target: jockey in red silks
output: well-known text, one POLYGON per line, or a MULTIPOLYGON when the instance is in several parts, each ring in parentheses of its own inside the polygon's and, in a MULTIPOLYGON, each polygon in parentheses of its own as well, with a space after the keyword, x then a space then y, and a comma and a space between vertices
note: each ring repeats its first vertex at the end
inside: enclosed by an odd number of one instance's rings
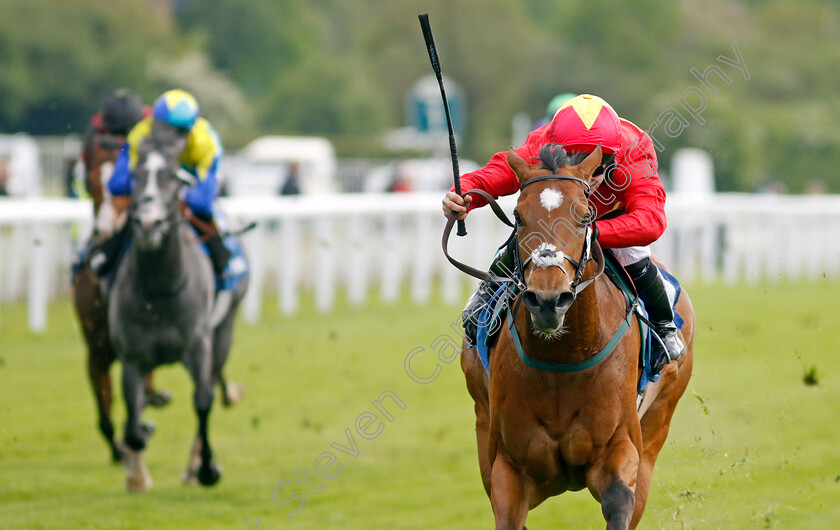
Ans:
MULTIPOLYGON (((602 247, 611 249, 618 260, 628 271, 649 314, 649 318, 666 349, 669 362, 678 359, 684 351, 684 346, 678 336, 674 313, 663 276, 651 260, 650 245, 662 235, 666 227, 665 192, 657 173, 657 161, 651 138, 633 123, 620 118, 604 100, 596 96, 585 94, 568 100, 559 108, 551 121, 529 134, 525 144, 514 151, 528 163, 539 163, 539 147, 546 144, 559 144, 576 160, 580 161, 600 144, 604 155, 602 164, 594 175, 605 174, 605 181, 592 194, 590 202, 595 213, 598 241, 602 247)), ((507 151, 495 154, 484 167, 461 177, 462 190, 481 189, 496 197, 517 193, 521 185, 507 162, 507 151)), ((482 282, 469 300, 463 314, 465 332, 472 345, 476 342, 476 326, 482 310, 498 287, 490 282, 482 282)), ((460 197, 451 189, 442 200, 444 214, 448 217, 457 212, 459 219, 464 219, 468 211, 486 203, 480 196, 460 197)), ((491 271, 506 268, 510 271, 511 259, 503 248, 494 260, 491 271)))

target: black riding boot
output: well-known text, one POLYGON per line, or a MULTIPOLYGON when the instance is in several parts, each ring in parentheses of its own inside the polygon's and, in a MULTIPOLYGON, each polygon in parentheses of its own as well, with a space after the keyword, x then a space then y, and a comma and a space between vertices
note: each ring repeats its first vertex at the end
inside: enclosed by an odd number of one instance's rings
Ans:
MULTIPOLYGON (((481 315, 483 311, 501 285, 499 282, 487 281, 481 281, 477 289, 469 299, 462 313, 463 327, 470 344, 474 346, 477 342, 476 336, 479 325, 487 323, 481 321, 481 315)), ((503 248, 495 256, 489 268, 489 272, 498 276, 508 277, 512 275, 513 263, 507 248, 503 248)))
MULTIPOLYGON (((214 273, 218 278, 223 273, 232 255, 223 242, 220 232, 217 230, 205 235, 209 237, 205 243, 207 249, 214 273)), ((192 213, 194 216, 205 224, 214 227, 216 226, 212 215, 192 213)))
POLYGON ((231 253, 224 244, 220 234, 215 231, 206 242, 206 245, 215 275, 219 276, 223 273, 232 254, 231 253))
POLYGON ((119 228, 108 238, 92 248, 89 257, 89 262, 91 270, 97 277, 102 278, 106 276, 112 271, 118 260, 120 254, 124 248, 130 233, 130 224, 126 223, 119 228))
POLYGON ((657 267, 651 262, 648 257, 639 262, 628 266, 627 270, 634 282, 638 293, 646 308, 649 320, 654 330, 661 340, 661 346, 657 349, 658 341, 654 341, 653 347, 654 351, 652 362, 653 374, 658 373, 665 364, 678 359, 684 352, 684 345, 678 335, 677 327, 674 321, 675 315, 666 288, 664 278, 657 267), (663 348, 665 349, 657 354, 655 350, 663 348))

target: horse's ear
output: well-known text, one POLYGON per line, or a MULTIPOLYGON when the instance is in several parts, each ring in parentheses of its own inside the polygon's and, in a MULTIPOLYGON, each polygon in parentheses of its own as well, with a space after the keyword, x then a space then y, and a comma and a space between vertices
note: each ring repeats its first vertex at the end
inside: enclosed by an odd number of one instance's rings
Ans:
POLYGON ((520 183, 524 183, 527 179, 528 170, 530 167, 525 160, 520 157, 511 146, 508 152, 507 159, 508 164, 515 173, 520 183))
POLYGON ((594 151, 583 160, 577 167, 583 174, 584 178, 590 179, 595 170, 601 165, 602 159, 602 151, 600 143, 594 151))
POLYGON ((590 190, 593 191, 595 190, 604 182, 606 174, 602 173, 599 175, 591 178, 590 181, 590 190))

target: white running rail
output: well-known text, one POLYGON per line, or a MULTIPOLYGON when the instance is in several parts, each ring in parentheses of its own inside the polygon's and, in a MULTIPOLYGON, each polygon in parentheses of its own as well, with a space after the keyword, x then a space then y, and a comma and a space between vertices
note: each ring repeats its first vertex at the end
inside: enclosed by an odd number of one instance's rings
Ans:
MULTIPOLYGON (((251 286, 242 311, 247 322, 259 321, 264 293, 274 291, 283 314, 292 315, 298 310, 302 293, 312 293, 317 309, 325 312, 333 308, 340 292, 352 306, 363 307, 373 291, 386 302, 398 300, 402 286, 408 286, 413 302, 423 305, 432 295, 432 288, 438 286, 446 302, 462 304, 465 283, 475 283, 446 262, 439 247, 444 220, 440 208, 441 193, 421 194, 359 194, 219 199, 234 228, 256 220, 259 226, 242 237, 252 266, 251 286)), ((671 193, 667 205, 669 228, 653 249, 682 281, 765 282, 811 280, 840 274, 840 196, 791 196, 736 194, 715 194, 701 201, 671 193)), ((29 328, 41 332, 47 328, 47 307, 49 300, 70 293, 70 267, 91 226, 91 203, 72 199, 5 199, 0 199, 0 302, 27 300, 29 328)), ((463 239, 453 236, 451 247, 456 258, 480 268, 487 267, 496 249, 510 233, 485 207, 470 214, 467 223, 469 235, 463 239)), ((516 199, 509 197, 500 202, 509 213, 516 199)))

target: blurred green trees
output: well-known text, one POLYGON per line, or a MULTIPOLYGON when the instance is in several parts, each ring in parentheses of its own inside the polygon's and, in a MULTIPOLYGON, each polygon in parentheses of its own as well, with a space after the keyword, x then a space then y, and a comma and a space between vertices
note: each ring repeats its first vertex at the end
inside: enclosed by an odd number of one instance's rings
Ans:
POLYGON ((678 101, 690 87, 704 88, 689 71, 717 64, 731 77, 731 84, 720 84, 718 96, 708 93, 702 124, 685 114, 691 124, 673 138, 660 133, 664 169, 677 146, 698 146, 713 152, 720 188, 753 190, 776 178, 797 192, 818 179, 836 192, 840 187, 840 45, 840 5, 830 0, 706 0, 685 3, 666 0, 429 0, 421 6, 410 0, 127 0, 106 3, 95 0, 0 0, 0 130, 51 134, 82 130, 90 114, 113 87, 128 86, 149 100, 165 88, 178 85, 195 91, 204 109, 233 147, 266 132, 328 135, 344 155, 383 154, 381 135, 385 130, 405 125, 405 94, 417 79, 431 72, 416 17, 420 9, 429 12, 445 74, 463 86, 467 97, 467 130, 459 145, 462 154, 481 162, 511 143, 511 117, 521 110, 540 118, 550 97, 560 92, 593 92, 606 98, 620 114, 647 130, 668 107, 681 111, 678 101), (732 43, 737 42, 751 78, 717 61, 718 56, 733 57, 732 43))

